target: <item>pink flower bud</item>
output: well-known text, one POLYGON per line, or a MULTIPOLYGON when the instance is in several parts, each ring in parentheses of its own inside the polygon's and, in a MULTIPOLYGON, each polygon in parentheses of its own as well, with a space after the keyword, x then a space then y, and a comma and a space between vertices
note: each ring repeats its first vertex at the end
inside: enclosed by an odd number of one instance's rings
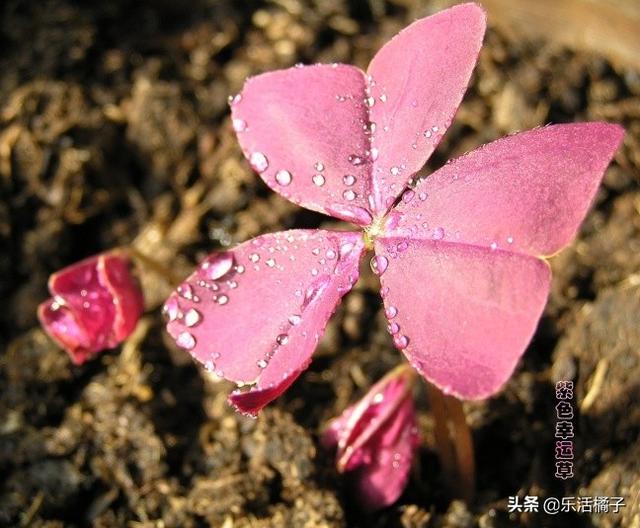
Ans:
POLYGON ((130 335, 143 311, 143 296, 137 283, 130 271, 130 262, 128 257, 121 253, 112 252, 91 257, 62 269, 51 276, 48 285, 52 298, 42 303, 38 309, 38 316, 45 331, 62 347, 66 350, 74 363, 80 365, 102 350, 115 347, 130 335))
POLYGON ((353 472, 358 498, 366 509, 375 510, 389 505, 396 501, 406 486, 412 461, 419 444, 414 403, 411 391, 412 372, 406 365, 392 371, 374 385, 362 399, 348 408, 337 418, 333 420, 323 436, 323 444, 327 447, 337 446, 337 467, 340 472, 353 472))

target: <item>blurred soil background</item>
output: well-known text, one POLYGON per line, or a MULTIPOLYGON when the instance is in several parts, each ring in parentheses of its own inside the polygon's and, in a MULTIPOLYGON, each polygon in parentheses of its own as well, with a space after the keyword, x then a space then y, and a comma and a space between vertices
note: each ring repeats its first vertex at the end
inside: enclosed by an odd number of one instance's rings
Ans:
POLYGON ((165 335, 158 307, 172 286, 153 270, 142 270, 148 311, 125 346, 79 368, 38 328, 35 309, 46 296, 47 275, 61 267, 104 249, 130 244, 168 266, 180 278, 206 253, 266 232, 296 227, 336 226, 336 222, 294 206, 267 189, 243 158, 230 125, 226 99, 240 90, 246 76, 299 63, 346 62, 365 67, 377 49, 403 26, 452 2, 397 0, 149 1, 92 3, 68 0, 2 1, 0 9, 0 418, 0 526, 193 527, 375 527, 640 526, 640 103, 640 4, 634 0, 486 0, 490 27, 472 84, 455 121, 428 167, 437 169, 446 159, 511 132, 554 122, 605 120, 623 124, 628 132, 575 244, 553 259, 553 291, 536 336, 513 378, 502 392, 488 401, 465 404, 476 443, 479 494, 472 504, 447 499, 434 450, 433 427, 424 395, 419 393, 422 448, 406 491, 397 504, 369 518, 362 514, 317 439, 322 427, 401 358, 386 332, 374 276, 364 266, 362 279, 335 314, 310 368, 289 391, 254 420, 236 415, 225 402, 229 386, 207 378, 165 335), (576 476, 564 482, 554 479, 555 380, 572 378, 576 384, 576 476), (508 514, 507 497, 516 494, 567 496, 624 496, 626 505, 619 514, 508 514))

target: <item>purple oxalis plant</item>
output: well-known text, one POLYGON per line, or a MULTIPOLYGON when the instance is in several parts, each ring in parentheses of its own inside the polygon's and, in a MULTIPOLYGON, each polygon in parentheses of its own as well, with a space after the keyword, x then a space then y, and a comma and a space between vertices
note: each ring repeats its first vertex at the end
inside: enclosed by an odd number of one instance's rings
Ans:
POLYGON ((343 64, 302 66, 252 77, 231 103, 234 128, 248 161, 272 189, 299 205, 356 224, 360 231, 295 230, 259 236, 231 250, 210 255, 165 303, 168 333, 208 369, 246 389, 235 391, 229 398, 239 410, 253 415, 288 388, 307 367, 331 313, 358 278, 359 263, 368 249, 374 251, 370 266, 380 276, 382 297, 394 342, 420 374, 445 393, 464 399, 481 399, 496 393, 509 378, 533 334, 549 293, 550 271, 544 257, 557 253, 574 238, 607 166, 623 138, 623 128, 603 122, 548 126, 500 139, 452 161, 415 185, 410 181, 436 148, 459 106, 479 53, 485 29, 485 14, 479 6, 466 3, 413 23, 377 52, 366 72, 343 64))

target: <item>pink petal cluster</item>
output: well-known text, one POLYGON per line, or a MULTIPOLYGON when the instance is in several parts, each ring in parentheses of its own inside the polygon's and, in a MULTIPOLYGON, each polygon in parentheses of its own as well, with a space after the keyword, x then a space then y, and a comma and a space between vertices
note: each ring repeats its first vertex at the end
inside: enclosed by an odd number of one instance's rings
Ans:
POLYGON ((349 407, 337 418, 333 420, 323 435, 323 442, 326 447, 337 447, 337 466, 340 472, 353 472, 358 499, 364 508, 374 510, 387 506, 396 501, 405 488, 414 456, 419 445, 414 403, 411 391, 411 377, 404 366, 386 376, 373 386, 361 400, 349 407))
POLYGON ((307 366, 331 313, 357 279, 360 260, 366 250, 374 249, 371 267, 379 276, 389 331, 396 346, 430 383, 462 399, 482 399, 496 392, 509 378, 533 334, 547 298, 550 280, 549 265, 539 256, 554 254, 572 241, 624 133, 621 127, 601 122, 549 126, 503 138, 456 159, 414 185, 410 182, 438 144, 457 110, 477 59, 485 29, 485 14, 477 4, 463 4, 415 22, 397 35, 376 54, 366 72, 341 64, 305 66, 267 73, 248 80, 242 92, 231 100, 233 125, 248 161, 270 187, 297 204, 356 224, 364 231, 340 232, 297 230, 260 236, 229 251, 209 257, 167 301, 168 331, 184 349, 221 377, 251 388, 233 393, 230 400, 243 412, 254 413, 284 391, 307 366))
POLYGON ((120 253, 112 252, 91 257, 62 269, 50 277, 48 286, 52 297, 39 306, 38 315, 43 328, 60 346, 66 350, 74 363, 80 365, 104 349, 115 347, 132 333, 143 311, 143 297, 139 287, 130 270, 130 262, 127 256, 120 253))

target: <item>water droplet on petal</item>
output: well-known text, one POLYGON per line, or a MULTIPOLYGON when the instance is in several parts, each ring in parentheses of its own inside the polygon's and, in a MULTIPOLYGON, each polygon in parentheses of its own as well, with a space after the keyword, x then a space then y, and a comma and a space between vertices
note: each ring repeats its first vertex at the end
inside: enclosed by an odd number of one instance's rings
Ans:
POLYGON ((234 264, 234 257, 232 253, 228 252, 223 252, 212 255, 206 258, 200 265, 200 275, 210 280, 216 280, 227 274, 232 268, 234 264))
POLYGON ((181 284, 177 289, 177 293, 182 297, 188 300, 193 300, 193 290, 190 284, 186 283, 181 284))
POLYGON ((286 170, 282 169, 277 172, 275 176, 275 179, 278 184, 282 186, 288 186, 292 181, 292 176, 290 172, 286 170))
POLYGON ((385 309, 385 315, 387 319, 391 319, 395 317, 396 316, 398 312, 397 308, 393 306, 390 306, 385 309))
POLYGON ((315 174, 312 178, 313 183, 317 186, 323 186, 325 182, 325 177, 321 174, 315 174))
POLYGON ((427 199, 428 195, 426 192, 420 192, 419 194, 419 198, 421 201, 425 201, 427 199))
POLYGON ((304 309, 310 304, 320 297, 322 293, 326 288, 330 282, 330 278, 327 276, 323 276, 315 280, 313 284, 309 286, 305 292, 304 297, 301 308, 304 309))
POLYGON ((385 256, 379 255, 375 255, 377 256, 372 257, 370 261, 370 266, 373 272, 377 275, 382 275, 386 270, 388 266, 388 260, 385 256))
POLYGON ((249 161, 253 169, 260 173, 264 172, 268 167, 268 161, 266 157, 263 153, 259 152, 253 152, 250 157, 249 161))
POLYGON ((176 340, 176 344, 180 347, 187 350, 191 350, 195 347, 196 343, 194 336, 190 333, 185 331, 186 332, 181 332, 178 336, 176 340))
POLYGON ((302 319, 300 315, 296 314, 291 314, 288 319, 289 323, 293 326, 295 326, 299 325, 302 319))
POLYGON ((363 161, 362 157, 359 156, 355 154, 352 154, 348 156, 348 160, 352 165, 357 166, 362 165, 363 161))
POLYGON ((247 124, 246 123, 243 119, 235 118, 232 120, 232 124, 234 131, 239 132, 243 132, 246 128, 247 124))
POLYGON ((391 166, 390 173, 395 176, 399 174, 400 170, 399 167, 395 166, 393 166, 392 168, 391 166))
POLYGON ((355 245, 351 242, 347 242, 347 243, 342 244, 340 248, 340 257, 343 258, 350 254, 353 249, 354 249, 355 245))
POLYGON ((375 147, 372 147, 370 153, 370 157, 372 161, 376 161, 378 159, 379 155, 379 149, 375 147))
POLYGON ((343 192, 343 198, 349 201, 353 201, 357 196, 357 194, 352 190, 348 189, 343 192))
POLYGON ((268 362, 264 359, 261 359, 257 361, 257 365, 260 369, 264 369, 268 366, 268 362))
POLYGON ((405 203, 409 203, 414 199, 415 195, 415 191, 408 189, 403 193, 402 197, 402 201, 405 203))
POLYGON ((497 248, 498 247, 496 242, 492 242, 490 245, 491 250, 496 250, 497 248))
POLYGON ((178 301, 176 297, 172 296, 166 302, 163 307, 163 314, 166 318, 169 323, 177 319, 180 311, 178 301))
POLYGON ((348 174, 343 177, 343 183, 348 186, 350 186, 354 185, 356 181, 356 177, 354 175, 348 174))
POLYGON ((260 256, 256 253, 253 253, 249 255, 249 260, 254 263, 258 262, 260 260, 260 256))
POLYGON ((400 330, 400 326, 395 322, 390 322, 388 326, 388 331, 393 335, 397 334, 400 330))
POLYGON ((396 247, 396 248, 398 252, 402 252, 406 250, 409 246, 408 242, 405 241, 399 242, 396 247))
POLYGON ((191 308, 185 313, 184 318, 184 322, 187 327, 193 327, 200 323, 202 319, 201 315, 199 311, 193 308, 191 308))
POLYGON ((323 163, 322 163, 318 161, 318 162, 315 163, 314 167, 316 171, 321 172, 324 170, 324 166, 323 163))
POLYGON ((337 256, 335 251, 333 249, 329 249, 326 251, 326 255, 327 259, 331 260, 335 258, 337 256))
POLYGON ((404 349, 408 346, 409 342, 409 340, 407 336, 399 334, 396 334, 393 339, 394 343, 398 349, 404 349))
POLYGON ((512 244, 514 240, 513 237, 512 238, 511 236, 507 238, 507 242, 508 244, 512 244))
POLYGON ((277 336, 276 341, 278 344, 283 346, 288 344, 289 340, 289 336, 286 334, 281 334, 277 336))
POLYGON ((383 94, 379 96, 379 100, 384 103, 386 103, 387 99, 387 95, 385 94, 383 94))
POLYGON ((275 263, 275 259, 271 258, 270 258, 266 260, 265 263, 268 267, 274 267, 276 262, 275 263))
POLYGON ((443 228, 442 227, 439 227, 435 228, 432 235, 432 239, 437 240, 442 240, 444 237, 445 233, 443 228))
POLYGON ((228 303, 229 299, 229 297, 228 296, 223 294, 224 295, 221 295, 217 296, 217 303, 220 305, 224 305, 228 303))
POLYGON ((366 98, 365 99, 365 104, 369 107, 373 107, 375 103, 375 101, 374 97, 370 96, 366 98))

